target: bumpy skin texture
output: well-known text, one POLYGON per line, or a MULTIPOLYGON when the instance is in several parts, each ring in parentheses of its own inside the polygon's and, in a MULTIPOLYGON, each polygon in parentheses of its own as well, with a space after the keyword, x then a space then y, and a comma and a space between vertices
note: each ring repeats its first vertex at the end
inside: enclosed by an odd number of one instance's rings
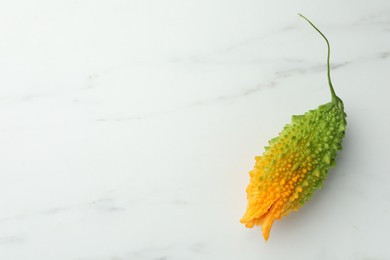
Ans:
POLYGON ((268 240, 271 228, 274 221, 283 217, 294 211, 298 210, 305 202, 309 200, 315 191, 321 187, 330 167, 335 165, 336 153, 340 150, 346 127, 346 115, 344 111, 343 102, 338 97, 332 101, 300 116, 293 116, 291 124, 286 125, 278 137, 272 139, 262 156, 256 158, 255 168, 250 173, 250 182, 246 190, 248 202, 247 209, 241 221, 245 226, 250 228, 256 225, 262 225, 263 239, 268 240))

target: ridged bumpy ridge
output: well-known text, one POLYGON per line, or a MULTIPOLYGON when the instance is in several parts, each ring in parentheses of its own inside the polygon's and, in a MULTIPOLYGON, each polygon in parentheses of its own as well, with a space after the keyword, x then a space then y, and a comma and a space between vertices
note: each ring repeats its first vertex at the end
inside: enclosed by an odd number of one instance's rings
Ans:
POLYGON ((342 106, 334 102, 330 102, 300 116, 293 116, 291 124, 286 125, 280 135, 270 141, 263 155, 255 158, 256 162, 254 169, 250 173, 250 183, 246 189, 248 202, 247 210, 241 221, 247 227, 252 227, 256 225, 262 225, 263 235, 267 241, 273 223, 276 219, 280 219, 291 212, 299 209, 312 196, 315 191, 321 187, 330 167, 335 165, 336 152, 341 149, 346 126, 345 114, 342 106))
POLYGON ((246 190, 248 203, 246 212, 240 221, 247 227, 251 228, 257 225, 262 225, 263 239, 268 240, 271 228, 275 220, 280 219, 303 206, 312 196, 315 191, 321 188, 330 168, 335 165, 337 151, 341 149, 346 127, 346 116, 342 100, 335 94, 330 77, 330 68, 329 64, 330 48, 328 40, 308 19, 301 15, 305 19, 325 38, 328 46, 328 81, 332 96, 332 101, 307 112, 303 115, 292 116, 292 122, 284 127, 279 136, 269 141, 269 146, 265 147, 265 151, 262 156, 255 157, 256 162, 254 168, 250 173, 250 182, 246 190))

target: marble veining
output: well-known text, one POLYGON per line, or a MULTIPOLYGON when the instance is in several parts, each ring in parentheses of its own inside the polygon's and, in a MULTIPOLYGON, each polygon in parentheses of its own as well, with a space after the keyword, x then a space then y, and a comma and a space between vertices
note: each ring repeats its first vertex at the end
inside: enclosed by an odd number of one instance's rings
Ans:
POLYGON ((275 1, 169 0, 57 1, 39 0, 32 2, 16 0, 0 3, 0 131, 0 259, 13 260, 117 260, 258 259, 381 260, 390 259, 388 244, 390 201, 389 132, 390 2, 386 0, 360 1, 275 1), (247 229, 238 222, 246 207, 245 190, 256 155, 260 155, 268 140, 275 136, 290 119, 292 114, 301 114, 330 100, 326 77, 326 44, 298 15, 304 13, 327 35, 331 43, 332 80, 337 93, 344 101, 347 114, 348 126, 342 151, 324 186, 303 209, 275 224, 269 241, 264 243, 259 228, 247 229))

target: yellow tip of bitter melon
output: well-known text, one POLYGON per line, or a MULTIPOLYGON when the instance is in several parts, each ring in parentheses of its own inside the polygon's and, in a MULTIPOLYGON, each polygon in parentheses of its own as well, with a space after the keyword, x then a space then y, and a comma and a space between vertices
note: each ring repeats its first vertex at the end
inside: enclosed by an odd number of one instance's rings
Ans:
POLYGON ((327 69, 328 82, 332 98, 331 102, 321 105, 317 109, 308 111, 304 115, 292 116, 292 122, 286 125, 279 135, 271 140, 262 155, 255 158, 256 162, 254 168, 250 173, 250 182, 246 190, 248 203, 246 211, 240 222, 251 228, 257 225, 262 225, 262 232, 265 240, 268 240, 273 222, 297 210, 308 201, 316 190, 320 189, 327 175, 328 170, 335 165, 337 151, 341 149, 346 127, 346 116, 342 100, 336 95, 331 82, 330 73, 330 46, 326 37, 304 16, 300 15, 318 31, 325 40, 328 48, 327 69))

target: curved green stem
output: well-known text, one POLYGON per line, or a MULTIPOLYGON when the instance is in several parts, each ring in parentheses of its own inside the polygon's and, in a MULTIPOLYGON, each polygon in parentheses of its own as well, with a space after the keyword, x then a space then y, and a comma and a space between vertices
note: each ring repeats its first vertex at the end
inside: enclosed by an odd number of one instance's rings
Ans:
POLYGON ((339 99, 336 95, 331 81, 330 72, 330 45, 328 40, 324 34, 307 18, 301 14, 299 13, 298 15, 304 19, 325 39, 328 48, 327 63, 327 72, 328 82, 330 89, 332 97, 332 101, 337 103, 339 100, 339 99))

